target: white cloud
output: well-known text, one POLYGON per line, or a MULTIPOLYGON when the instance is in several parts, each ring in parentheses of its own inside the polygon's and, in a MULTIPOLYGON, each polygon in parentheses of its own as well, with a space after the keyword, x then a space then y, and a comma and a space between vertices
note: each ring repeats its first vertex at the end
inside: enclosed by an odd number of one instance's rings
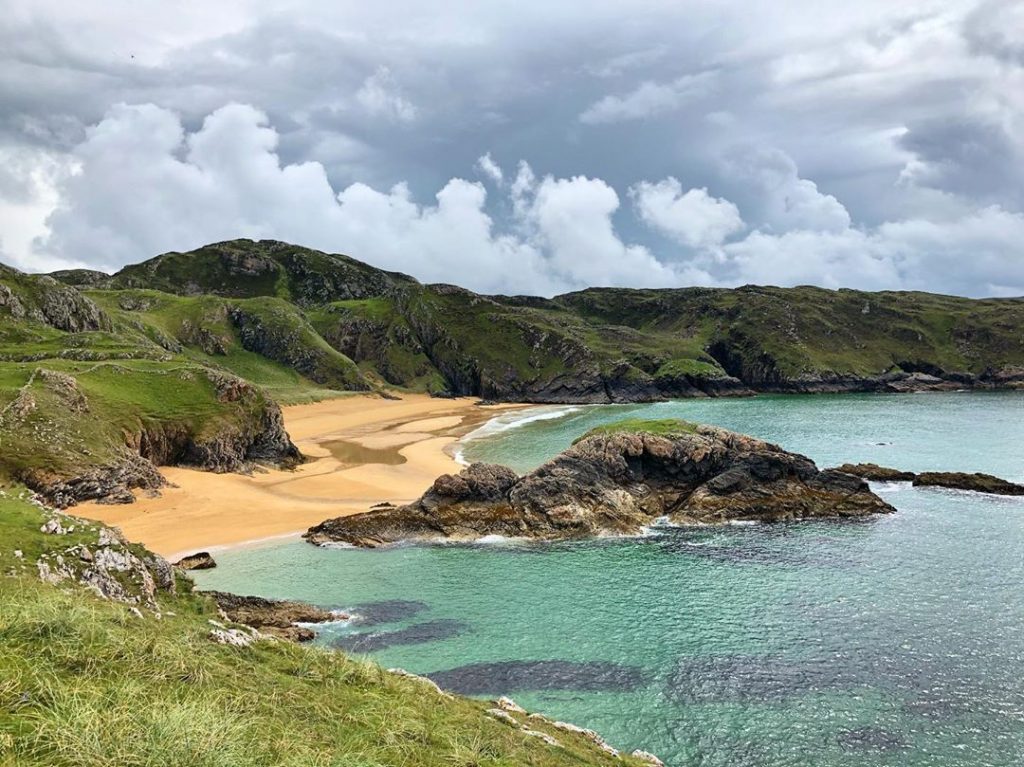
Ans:
POLYGON ((389 68, 381 65, 373 74, 367 77, 356 94, 356 99, 370 115, 382 116, 401 122, 410 122, 416 119, 418 111, 416 106, 402 96, 398 89, 398 85, 389 68))
POLYGON ((233 104, 212 112, 194 133, 185 133, 176 114, 151 105, 118 106, 88 132, 87 140, 74 151, 81 171, 60 184, 60 206, 48 217, 48 234, 38 242, 40 255, 76 259, 110 269, 169 250, 190 249, 209 242, 238 237, 277 238, 326 250, 346 252, 380 267, 405 271, 427 281, 455 282, 480 291, 549 293, 594 284, 680 284, 685 277, 657 261, 645 248, 624 244, 615 233, 610 218, 620 204, 616 192, 603 181, 585 178, 536 180, 527 164, 521 163, 509 193, 516 212, 512 234, 498 232, 486 210, 487 194, 482 185, 453 177, 437 194, 435 205, 419 205, 403 183, 384 193, 358 182, 336 194, 319 162, 283 164, 276 151, 279 138, 264 114, 249 106, 233 104))
POLYGON ((612 123, 643 119, 676 110, 710 92, 713 88, 716 76, 714 72, 702 72, 697 74, 685 75, 669 82, 645 81, 624 96, 608 95, 589 106, 579 117, 581 122, 589 124, 612 123))
POLYGON ((735 239, 749 216, 727 199, 715 198, 701 188, 685 191, 675 177, 635 185, 631 193, 642 219, 690 248, 684 258, 667 263, 641 244, 625 240, 613 223, 622 200, 605 180, 585 176, 537 178, 528 163, 520 162, 500 206, 512 211, 503 227, 488 214, 488 194, 483 184, 452 177, 427 205, 416 201, 405 183, 383 191, 358 182, 336 192, 319 162, 287 163, 278 155, 278 134, 261 111, 234 103, 208 114, 198 129, 188 133, 175 113, 150 105, 114 107, 73 152, 74 172, 53 176, 50 190, 57 203, 31 256, 20 259, 19 266, 41 270, 75 263, 111 269, 170 250, 183 250, 234 237, 275 238, 334 252, 345 252, 379 267, 404 271, 430 282, 453 282, 484 292, 548 294, 593 285, 656 287, 694 284, 801 283, 874 289, 929 289, 975 295, 1024 293, 1024 262, 1018 249, 1024 240, 1024 215, 995 205, 933 220, 917 216, 870 227, 853 227, 841 203, 798 174, 792 161, 778 153, 760 153, 742 164, 768 215, 745 238, 735 239))
MULTIPOLYGON (((681 275, 670 266, 658 261, 645 247, 625 244, 614 231, 611 215, 619 208, 619 198, 615 191, 602 180, 579 176, 569 179, 558 179, 548 176, 543 179, 537 188, 531 212, 541 241, 550 254, 551 266, 571 284, 591 285, 644 285, 652 287, 675 286, 681 284, 681 275)), ((707 276, 694 273, 684 276, 688 282, 707 276)))
POLYGON ((1009 212, 995 206, 939 222, 918 218, 886 223, 870 231, 851 228, 831 232, 795 230, 777 236, 758 231, 741 241, 724 245, 731 281, 781 285, 812 284, 833 288, 852 287, 871 290, 910 289, 973 295, 1024 295, 1024 261, 1016 255, 1024 238, 1024 215, 1009 212))
POLYGON ((762 203, 759 222, 781 232, 795 229, 831 232, 843 231, 851 225, 851 218, 845 207, 834 196, 820 192, 815 182, 799 176, 796 164, 789 155, 779 149, 756 149, 734 154, 725 164, 727 172, 741 182, 753 185, 758 190, 762 203))
POLYGON ((504 176, 502 170, 492 158, 489 151, 486 154, 478 158, 475 167, 479 172, 499 186, 503 183, 504 176))
POLYGON ((722 244, 726 238, 742 230, 745 226, 736 205, 727 200, 711 196, 705 188, 695 188, 683 193, 681 183, 674 176, 655 183, 644 181, 632 187, 630 193, 638 213, 643 221, 667 236, 686 246, 693 248, 711 248, 722 244))

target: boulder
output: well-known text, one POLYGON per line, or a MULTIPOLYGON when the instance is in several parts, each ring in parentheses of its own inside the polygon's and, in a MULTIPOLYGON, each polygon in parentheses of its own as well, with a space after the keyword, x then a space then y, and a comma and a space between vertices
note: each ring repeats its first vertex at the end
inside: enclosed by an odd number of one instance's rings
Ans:
POLYGON ((916 486, 928 486, 1003 495, 1024 496, 1024 485, 1012 482, 993 475, 982 473, 952 472, 925 472, 917 473, 884 467, 871 463, 845 464, 834 470, 875 481, 907 481, 916 486))
POLYGON ((318 544, 337 542, 369 547, 405 540, 470 540, 491 535, 551 539, 581 538, 610 534, 635 534, 662 516, 679 523, 721 523, 739 520, 779 521, 815 517, 847 517, 894 511, 861 478, 836 470, 822 471, 808 458, 763 441, 723 429, 679 421, 628 422, 595 430, 577 441, 571 448, 522 478, 503 466, 475 463, 456 475, 442 475, 418 501, 408 505, 329 520, 307 531, 305 539, 318 544))
POLYGON ((198 570, 211 569, 217 567, 216 562, 210 553, 204 551, 189 555, 182 558, 175 562, 174 566, 184 570, 198 570))

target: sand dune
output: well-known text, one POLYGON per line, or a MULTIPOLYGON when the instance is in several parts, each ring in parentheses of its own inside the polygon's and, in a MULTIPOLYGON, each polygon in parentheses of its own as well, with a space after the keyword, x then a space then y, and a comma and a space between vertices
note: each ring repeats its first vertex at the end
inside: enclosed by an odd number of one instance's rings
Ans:
POLYGON ((407 395, 396 401, 366 396, 351 396, 284 408, 285 424, 292 438, 310 461, 292 471, 268 470, 249 475, 217 474, 175 467, 161 469, 172 486, 164 489, 158 498, 139 498, 136 503, 123 506, 84 504, 75 513, 120 527, 126 536, 171 559, 196 550, 216 549, 250 541, 304 532, 308 527, 330 517, 361 512, 378 502, 405 503, 418 497, 439 474, 460 470, 447 449, 462 435, 508 406, 479 406, 474 399, 437 399, 422 395, 407 395))

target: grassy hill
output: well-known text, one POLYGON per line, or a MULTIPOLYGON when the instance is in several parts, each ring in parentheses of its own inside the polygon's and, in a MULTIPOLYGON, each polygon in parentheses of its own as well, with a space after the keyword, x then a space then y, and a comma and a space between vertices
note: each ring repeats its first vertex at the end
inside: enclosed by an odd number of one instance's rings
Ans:
POLYGON ((179 462, 229 471, 259 460, 295 460, 276 406, 348 392, 392 389, 532 402, 613 402, 773 391, 860 391, 1024 385, 1024 299, 977 300, 917 293, 760 287, 636 290, 595 288, 550 299, 481 295, 451 285, 421 285, 408 276, 376 269, 357 260, 272 241, 237 240, 159 256, 111 275, 81 269, 34 277, 0 266, 0 440, 9 448, 0 453, 0 477, 28 483, 60 504, 103 495, 130 500, 129 489, 159 484, 154 465, 179 462))
POLYGON ((223 623, 212 600, 191 591, 191 583, 140 547, 122 543, 95 524, 46 512, 28 500, 26 493, 13 487, 0 494, 0 731, 0 767, 88 767, 166 765, 205 767, 309 766, 381 767, 400 764, 427 767, 566 767, 644 764, 633 757, 614 758, 587 738, 517 713, 515 726, 487 714, 494 704, 440 694, 431 684, 385 671, 376 665, 338 653, 268 639, 238 647, 214 642, 215 632, 237 628, 223 623), (108 569, 116 584, 99 580, 100 561, 131 562, 133 570, 108 569), (50 535, 39 530, 49 519, 60 522, 61 532, 50 535), (101 598, 82 582, 100 583, 109 598, 101 598), (554 747, 526 729, 557 740, 554 747))
MULTIPOLYGON (((857 391, 965 385, 1000 386, 1024 383, 1024 299, 977 300, 919 293, 760 287, 638 290, 595 288, 550 299, 483 295, 449 285, 422 285, 404 275, 378 270, 345 256, 326 254, 279 242, 239 240, 207 246, 191 253, 168 253, 108 277, 81 270, 56 275, 107 308, 136 288, 177 294, 187 301, 226 302, 236 330, 249 328, 242 346, 332 388, 357 388, 361 382, 414 390, 474 395, 490 399, 548 402, 609 402, 766 391, 857 391), (295 343, 261 343, 243 318, 259 306, 263 316, 287 317, 306 352, 293 359, 281 348, 295 343), (325 345, 358 365, 358 372, 330 356, 325 345)), ((218 322, 207 315, 184 337, 201 340, 201 327, 218 322)), ((162 319, 150 312, 146 320, 159 325, 162 319)))

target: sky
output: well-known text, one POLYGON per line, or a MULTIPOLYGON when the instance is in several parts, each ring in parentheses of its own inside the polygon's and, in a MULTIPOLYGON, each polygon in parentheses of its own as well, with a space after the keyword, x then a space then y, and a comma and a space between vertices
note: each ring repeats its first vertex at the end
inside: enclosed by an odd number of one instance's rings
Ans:
POLYGON ((0 260, 33 273, 80 266, 108 271, 164 253, 237 237, 278 239, 350 256, 430 282, 456 283, 482 292, 551 295, 588 286, 652 287, 759 284, 924 290, 973 296, 1024 295, 1024 2, 1001 0, 803 0, 695 0, 565 3, 422 2, 123 0, 74 4, 61 0, 0 0, 0 260))

